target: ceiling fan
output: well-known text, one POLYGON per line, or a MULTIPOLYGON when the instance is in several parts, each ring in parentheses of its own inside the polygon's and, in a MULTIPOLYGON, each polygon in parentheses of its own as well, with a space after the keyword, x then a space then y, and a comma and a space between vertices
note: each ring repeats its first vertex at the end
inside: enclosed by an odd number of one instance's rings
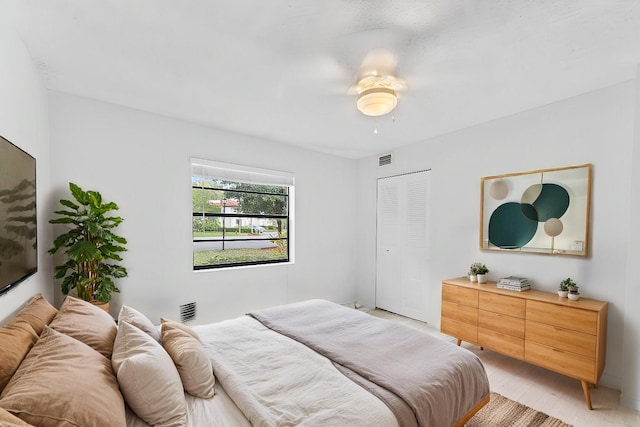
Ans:
POLYGON ((393 53, 385 49, 376 49, 368 53, 365 57, 360 67, 359 76, 357 82, 348 89, 347 93, 351 95, 358 95, 357 100, 357 109, 367 116, 380 116, 390 112, 397 106, 397 91, 405 90, 407 87, 406 82, 401 78, 396 76, 397 59, 393 53))

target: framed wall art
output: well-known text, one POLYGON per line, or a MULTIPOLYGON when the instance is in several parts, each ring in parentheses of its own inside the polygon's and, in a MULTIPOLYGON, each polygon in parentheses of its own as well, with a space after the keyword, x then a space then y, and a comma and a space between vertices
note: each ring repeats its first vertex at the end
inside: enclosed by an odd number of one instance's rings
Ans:
POLYGON ((587 256, 589 243, 591 177, 592 164, 583 165, 491 176, 481 178, 480 239, 480 249, 491 250, 559 255, 587 256))

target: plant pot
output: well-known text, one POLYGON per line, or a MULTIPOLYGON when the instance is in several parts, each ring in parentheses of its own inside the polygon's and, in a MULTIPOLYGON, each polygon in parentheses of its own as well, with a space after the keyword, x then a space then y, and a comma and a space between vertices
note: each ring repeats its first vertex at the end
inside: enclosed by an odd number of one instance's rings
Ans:
POLYGON ((99 302, 92 302, 93 305, 109 313, 109 303, 99 302))
POLYGON ((572 300, 576 301, 580 299, 580 294, 578 293, 569 293, 568 296, 569 299, 572 300))
POLYGON ((487 274, 477 274, 477 279, 478 283, 486 283, 488 281, 488 277, 487 274))
POLYGON ((559 296, 563 298, 567 298, 569 292, 567 291, 558 290, 558 292, 557 290, 559 296))
POLYGON ((470 274, 469 276, 469 280, 472 282, 477 282, 477 275, 474 275, 470 274))

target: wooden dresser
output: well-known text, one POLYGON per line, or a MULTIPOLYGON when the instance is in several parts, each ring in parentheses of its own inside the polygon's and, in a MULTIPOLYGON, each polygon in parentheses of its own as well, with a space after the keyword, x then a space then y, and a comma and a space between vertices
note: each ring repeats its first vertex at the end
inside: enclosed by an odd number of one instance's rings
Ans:
POLYGON ((470 281, 466 278, 443 280, 442 292, 441 332, 457 338, 459 346, 464 341, 508 355, 580 380, 588 408, 592 409, 589 385, 597 386, 605 366, 608 303, 585 298, 575 301, 560 297, 554 293, 532 290, 521 292, 498 289, 495 282, 480 284, 470 281))

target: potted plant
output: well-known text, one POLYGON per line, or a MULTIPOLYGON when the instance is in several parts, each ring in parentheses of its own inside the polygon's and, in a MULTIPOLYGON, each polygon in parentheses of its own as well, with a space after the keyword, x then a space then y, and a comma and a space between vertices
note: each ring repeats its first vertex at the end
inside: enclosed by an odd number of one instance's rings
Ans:
POLYGON ((569 288, 568 298, 571 300, 576 300, 576 301, 580 299, 580 294, 578 290, 579 286, 577 284, 573 283, 573 285, 570 285, 569 288))
POLYGON ((478 283, 486 283, 488 279, 487 276, 489 269, 483 264, 478 263, 477 267, 476 272, 478 283))
POLYGON ((477 270, 481 264, 476 262, 471 264, 468 274, 470 282, 476 282, 477 280, 477 270))
POLYGON ((558 294, 560 297, 566 298, 569 292, 569 283, 573 283, 572 279, 568 278, 563 280, 562 280, 559 285, 558 294))
MULTIPOLYGON (((560 289, 566 288, 568 292, 567 297, 572 300, 578 300, 580 299, 580 295, 578 290, 579 286, 570 278, 565 278, 560 284, 560 289)), ((559 293, 560 295, 560 290, 559 293)))
MULTIPOLYGON (((76 202, 64 199, 59 200, 61 205, 69 209, 54 211, 61 217, 50 220, 50 224, 62 224, 70 227, 55 239, 49 253, 54 254, 61 248, 66 248, 65 252, 67 259, 65 263, 55 267, 55 279, 62 279, 61 290, 66 295, 75 288, 78 297, 84 300, 98 305, 110 302, 112 292, 119 292, 113 279, 127 277, 126 268, 117 264, 122 260, 119 253, 125 251, 126 239, 115 234, 112 230, 124 220, 120 217, 107 215, 111 211, 120 209, 114 202, 104 203, 100 193, 95 191, 84 191, 77 184, 69 183, 70 191, 76 202)), ((103 308, 108 311, 108 306, 103 308)))

